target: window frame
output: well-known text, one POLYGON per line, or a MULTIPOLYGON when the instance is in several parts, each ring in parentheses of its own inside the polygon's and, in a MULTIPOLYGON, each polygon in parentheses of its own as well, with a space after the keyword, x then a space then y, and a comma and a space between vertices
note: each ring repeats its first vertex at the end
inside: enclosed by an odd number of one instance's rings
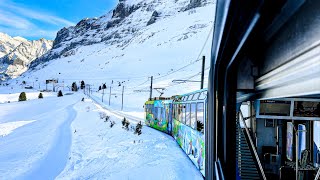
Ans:
POLYGON ((186 103, 185 106, 185 123, 187 126, 191 126, 191 104, 190 103, 186 103))
POLYGON ((198 112, 199 112, 201 111, 198 111, 198 107, 200 107, 197 105, 202 104, 202 114, 203 112, 201 120, 203 121, 199 121, 203 124, 203 129, 200 131, 199 131, 197 126, 196 130, 202 133, 204 133, 204 124, 205 118, 204 120, 205 107, 204 102, 199 102, 197 103, 196 118, 197 123, 199 118, 198 116, 198 112))
POLYGON ((197 123, 196 125, 197 119, 197 104, 193 102, 193 103, 190 104, 190 117, 191 115, 190 120, 190 127, 196 130, 197 130, 197 123), (194 109, 192 108, 194 105, 194 109))

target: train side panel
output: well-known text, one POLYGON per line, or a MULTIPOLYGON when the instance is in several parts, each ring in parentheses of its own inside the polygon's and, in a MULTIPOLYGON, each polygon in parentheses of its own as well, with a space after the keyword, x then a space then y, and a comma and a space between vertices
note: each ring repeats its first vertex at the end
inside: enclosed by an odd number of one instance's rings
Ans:
POLYGON ((205 175, 205 142, 204 136, 201 132, 197 131, 186 125, 175 119, 173 119, 173 129, 172 133, 177 142, 187 155, 188 155, 192 162, 193 162, 203 175, 205 175))

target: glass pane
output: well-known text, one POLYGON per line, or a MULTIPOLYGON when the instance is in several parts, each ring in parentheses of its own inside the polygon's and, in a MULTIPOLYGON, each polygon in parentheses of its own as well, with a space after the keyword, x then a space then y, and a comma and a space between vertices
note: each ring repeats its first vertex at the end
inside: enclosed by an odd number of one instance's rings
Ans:
POLYGON ((261 100, 260 103, 260 109, 259 115, 263 115, 278 116, 290 116, 290 111, 291 101, 266 100, 261 100))
POLYGON ((195 94, 194 95, 192 99, 193 100, 197 100, 200 94, 199 92, 195 94))
POLYGON ((185 124, 189 126, 190 126, 191 117, 190 110, 190 104, 186 104, 186 123, 185 124))
POLYGON ((185 124, 185 104, 182 104, 181 106, 182 112, 180 116, 180 121, 185 124))
POLYGON ((184 122, 183 119, 184 115, 183 117, 183 104, 179 104, 178 107, 179 107, 178 110, 178 115, 179 117, 178 118, 180 122, 184 122))
POLYGON ((203 91, 205 92, 201 92, 199 98, 201 100, 205 99, 207 95, 207 91, 203 91))
POLYGON ((166 121, 169 121, 169 105, 166 105, 165 108, 166 115, 165 118, 166 116, 166 121))
POLYGON ((304 101, 295 101, 294 104, 294 111, 293 115, 295 116, 302 117, 320 117, 320 102, 304 101))
POLYGON ((193 97, 193 94, 191 94, 190 96, 189 94, 188 101, 191 101, 193 97))
POLYGON ((204 131, 204 103, 197 103, 197 130, 203 133, 204 131))
POLYGON ((193 103, 191 105, 191 126, 194 130, 196 127, 196 105, 197 104, 193 103))

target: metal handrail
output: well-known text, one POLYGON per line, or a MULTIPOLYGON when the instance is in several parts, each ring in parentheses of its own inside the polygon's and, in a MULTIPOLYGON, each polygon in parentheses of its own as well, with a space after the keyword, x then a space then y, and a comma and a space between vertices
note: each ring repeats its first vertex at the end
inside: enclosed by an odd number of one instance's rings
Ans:
POLYGON ((239 113, 240 111, 241 118, 243 122, 245 129, 246 132, 248 136, 250 144, 253 150, 255 158, 256 158, 261 174, 263 179, 266 180, 267 180, 263 169, 259 158, 258 155, 258 154, 255 147, 250 135, 248 128, 245 121, 244 120, 243 114, 242 113, 240 109, 239 113))
POLYGON ((320 177, 320 168, 319 168, 314 180, 318 180, 320 177))

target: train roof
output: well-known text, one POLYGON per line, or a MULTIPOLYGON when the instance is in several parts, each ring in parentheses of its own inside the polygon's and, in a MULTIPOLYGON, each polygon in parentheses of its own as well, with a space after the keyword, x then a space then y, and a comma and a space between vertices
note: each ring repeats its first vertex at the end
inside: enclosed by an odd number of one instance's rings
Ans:
POLYGON ((202 89, 198 90, 192 92, 180 95, 175 96, 174 102, 175 101, 177 102, 182 101, 191 101, 202 100, 206 100, 207 96, 207 88, 202 89), (197 94, 199 95, 196 95, 197 94), (193 96, 190 96, 191 95, 193 96))

